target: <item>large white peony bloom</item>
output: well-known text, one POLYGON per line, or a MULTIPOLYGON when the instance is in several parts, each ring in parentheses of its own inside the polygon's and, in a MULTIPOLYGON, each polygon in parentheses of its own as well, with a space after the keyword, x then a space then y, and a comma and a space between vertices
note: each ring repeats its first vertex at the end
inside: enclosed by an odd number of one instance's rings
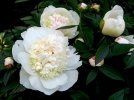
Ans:
POLYGON ((112 10, 108 11, 105 15, 103 19, 104 21, 104 25, 102 31, 103 34, 106 35, 113 37, 117 37, 121 35, 124 31, 125 27, 125 23, 123 17, 124 12, 121 6, 117 5, 115 5, 112 10))
POLYGON ((64 91, 68 89, 74 85, 78 78, 78 73, 77 68, 82 65, 82 62, 78 60, 80 60, 80 56, 75 53, 75 48, 71 47, 73 46, 68 46, 68 38, 63 35, 60 31, 56 30, 49 29, 41 27, 31 27, 26 31, 21 34, 23 39, 24 40, 17 40, 13 46, 12 51, 13 57, 15 61, 21 64, 20 77, 20 83, 24 86, 29 89, 36 90, 40 91, 48 95, 50 95, 55 92, 58 91, 64 91))
MULTIPOLYGON (((41 16, 40 22, 41 26, 47 28, 45 27, 55 29, 65 26, 75 25, 79 25, 80 20, 79 16, 75 11, 69 10, 69 11, 64 8, 56 8, 53 6, 49 6, 45 8, 41 16)), ((66 37, 67 35, 69 39, 74 38, 77 34, 78 36, 77 27, 78 26, 68 29, 61 29, 59 30, 63 32, 66 37)))

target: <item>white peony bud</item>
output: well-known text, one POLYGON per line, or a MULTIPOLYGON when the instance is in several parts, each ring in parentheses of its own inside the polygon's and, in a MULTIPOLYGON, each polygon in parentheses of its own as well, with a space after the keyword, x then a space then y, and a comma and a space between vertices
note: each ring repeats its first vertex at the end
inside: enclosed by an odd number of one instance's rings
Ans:
POLYGON ((124 31, 125 27, 125 23, 123 18, 123 14, 124 12, 121 6, 117 5, 115 5, 112 10, 108 11, 105 15, 103 19, 104 21, 104 25, 102 29, 102 33, 105 35, 107 35, 113 37, 117 37, 121 35, 124 31))
POLYGON ((12 67, 13 65, 13 59, 10 57, 6 57, 8 58, 5 58, 4 66, 8 67, 12 67))
POLYGON ((91 5, 91 9, 93 9, 97 11, 98 13, 100 10, 100 5, 96 3, 94 3, 91 5))
POLYGON ((90 58, 89 61, 90 65, 93 67, 98 66, 98 67, 103 65, 104 64, 104 60, 100 61, 96 66, 95 63, 95 56, 94 56, 90 58))
POLYGON ((87 4, 83 3, 81 3, 80 2, 79 9, 83 10, 87 9, 88 5, 87 7, 87 4))

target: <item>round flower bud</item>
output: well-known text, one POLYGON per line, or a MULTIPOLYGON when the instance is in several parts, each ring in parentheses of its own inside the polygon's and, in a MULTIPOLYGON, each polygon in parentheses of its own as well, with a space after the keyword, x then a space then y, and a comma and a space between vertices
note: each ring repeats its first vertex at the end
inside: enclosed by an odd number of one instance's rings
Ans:
POLYGON ((94 3, 91 5, 91 9, 93 9, 97 11, 98 13, 100 10, 100 5, 96 3, 94 3))
POLYGON ((88 9, 86 8, 88 7, 87 4, 83 3, 82 3, 79 4, 79 9, 82 10, 88 9))
POLYGON ((97 66, 98 67, 103 65, 104 64, 104 60, 101 61, 97 64, 95 64, 95 56, 91 57, 89 60, 89 64, 93 67, 97 66))
POLYGON ((104 25, 102 29, 102 34, 107 35, 113 37, 117 37, 121 35, 124 31, 125 27, 125 23, 123 18, 123 14, 124 12, 121 6, 117 5, 115 5, 112 10, 108 11, 105 15, 103 19, 104 21, 104 25))
POLYGON ((13 61, 11 57, 6 57, 8 58, 5 58, 4 66, 8 67, 12 67, 13 65, 13 61))

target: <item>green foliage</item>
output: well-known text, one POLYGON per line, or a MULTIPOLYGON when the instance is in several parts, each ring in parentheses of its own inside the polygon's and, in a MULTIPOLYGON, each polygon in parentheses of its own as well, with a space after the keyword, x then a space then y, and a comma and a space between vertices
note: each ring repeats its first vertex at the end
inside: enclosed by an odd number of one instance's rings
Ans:
POLYGON ((97 71, 98 70, 94 69, 90 71, 88 75, 86 83, 87 85, 95 79, 97 75, 97 71))
MULTIPOLYGON (((129 1, 121 0, 95 0, 91 1, 85 0, 14 0, 14 8, 18 7, 19 13, 15 12, 17 17, 18 14, 19 19, 15 18, 20 22, 15 24, 9 23, 11 24, 9 29, 5 28, 0 34, 0 92, 0 100, 23 100, 23 96, 30 100, 34 98, 34 94, 38 99, 44 99, 48 100, 51 98, 48 96, 46 96, 37 91, 29 91, 24 88, 19 82, 19 77, 20 65, 15 62, 13 67, 7 68, 4 64, 4 59, 7 57, 12 57, 12 47, 15 41, 21 39, 21 33, 29 27, 34 26, 40 26, 40 16, 46 6, 52 5, 56 7, 62 7, 77 12, 81 19, 79 25, 74 25, 61 27, 56 30, 62 29, 66 29, 71 28, 78 26, 79 35, 75 38, 69 40, 69 45, 73 45, 76 49, 77 54, 79 54, 82 61, 83 61, 82 66, 78 69, 80 78, 79 77, 75 87, 70 88, 71 92, 69 94, 72 100, 133 100, 134 98, 129 96, 133 90, 132 76, 128 74, 130 72, 129 67, 131 71, 133 71, 134 65, 134 51, 129 51, 134 48, 134 43, 128 44, 119 44, 114 42, 115 38, 113 37, 104 36, 101 32, 103 27, 104 21, 102 20, 106 12, 108 12, 113 6, 117 4, 123 7, 124 13, 125 26, 126 26, 125 30, 123 34, 124 36, 133 35, 134 30, 133 25, 134 27, 134 13, 133 8, 134 4, 133 0, 127 0, 129 1), (89 59, 93 56, 95 56, 95 63, 98 64, 102 60, 104 60, 104 65, 97 67, 98 66, 92 67, 89 63, 89 59), (96 3, 100 5, 100 11, 96 12, 91 9, 92 3, 96 3), (80 10, 79 7, 81 2, 87 3, 88 9, 84 10, 80 10), (32 9, 27 11, 23 10, 24 14, 20 15, 23 12, 19 8, 22 5, 28 5, 28 9, 32 9), (106 85, 111 87, 108 93, 105 90, 106 85), (77 40, 79 37, 83 39, 83 41, 77 40), (111 80, 111 83, 108 83, 107 80, 111 80), (100 83, 101 80, 106 83, 100 83), (116 89, 117 86, 120 89, 116 89), (126 75, 126 70, 128 73, 126 75), (72 91, 71 89, 76 89, 72 91), (131 76, 130 78, 127 77, 131 76), (29 98, 26 97, 29 96, 29 98), (86 86, 85 84, 86 81, 86 86), (33 94, 31 95, 28 94, 33 94)), ((58 96, 66 96, 66 92, 63 93, 59 92, 51 96, 53 97, 58 96)), ((10 9, 14 11, 17 9, 10 9)), ((11 16, 15 13, 12 14, 11 16)))
POLYGON ((126 69, 129 68, 130 68, 134 67, 134 51, 133 51, 130 56, 126 63, 126 69))
POLYGON ((96 62, 95 63, 97 64, 104 59, 105 59, 109 52, 109 45, 105 42, 101 44, 99 48, 98 47, 95 57, 96 55, 96 62))
POLYGON ((108 77, 115 80, 119 80, 124 81, 124 78, 123 78, 121 73, 114 68, 106 65, 103 66, 99 68, 100 72, 101 72, 108 77))
POLYGON ((75 91, 71 91, 71 94, 70 92, 71 96, 70 94, 71 98, 74 100, 90 100, 88 95, 84 92, 79 90, 75 91))
POLYGON ((122 89, 116 92, 109 97, 108 100, 126 100, 125 97, 126 93, 128 92, 128 88, 123 88, 125 89, 122 89))

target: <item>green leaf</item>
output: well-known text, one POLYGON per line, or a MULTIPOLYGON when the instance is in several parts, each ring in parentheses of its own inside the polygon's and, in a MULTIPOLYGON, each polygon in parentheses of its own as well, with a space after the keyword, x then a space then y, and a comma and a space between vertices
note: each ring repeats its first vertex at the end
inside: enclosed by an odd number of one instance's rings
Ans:
POLYGON ((5 86, 3 86, 0 91, 0 92, 4 94, 8 92, 8 91, 13 89, 17 87, 19 83, 17 82, 11 82, 9 85, 5 86))
POLYGON ((68 0, 68 1, 73 8, 74 6, 74 8, 78 6, 78 1, 76 0, 68 0))
POLYGON ((29 0, 16 0, 15 3, 19 3, 31 1, 29 0))
POLYGON ((123 89, 122 89, 116 92, 109 97, 108 100, 124 100, 124 98, 126 91, 129 91, 127 90, 129 89, 125 88, 123 89))
POLYGON ((123 54, 128 53, 128 51, 132 48, 134 48, 134 45, 132 44, 116 44, 110 47, 110 52, 108 56, 108 57, 117 56, 123 54))
POLYGON ((88 58, 92 56, 94 56, 89 52, 88 52, 81 54, 81 57, 84 58, 88 58))
POLYGON ((133 28, 134 22, 134 18, 129 15, 130 14, 125 14, 124 17, 125 23, 127 28, 133 28))
POLYGON ((87 78, 86 85, 87 85, 95 79, 97 75, 97 71, 98 70, 94 69, 90 71, 87 78))
POLYGON ((10 71, 5 73, 3 78, 3 82, 6 87, 8 81, 11 76, 16 70, 12 70, 10 71))
POLYGON ((56 30, 63 29, 67 29, 72 28, 77 26, 79 25, 70 25, 68 26, 64 26, 56 29, 56 30))
POLYGON ((99 67, 100 72, 101 72, 108 77, 115 80, 119 80, 124 81, 124 80, 120 72, 115 69, 114 68, 107 65, 103 65, 105 66, 99 67))
POLYGON ((28 16, 21 18, 22 21, 31 20, 32 18, 32 16, 28 16))
POLYGON ((80 41, 76 41, 74 45, 74 46, 78 52, 86 53, 89 52, 88 48, 84 43, 80 41))
POLYGON ((103 42, 97 50, 96 55, 96 62, 95 63, 97 64, 104 59, 106 59, 104 58, 108 55, 109 51, 109 45, 105 42, 104 44, 103 42))
POLYGON ((92 29, 88 27, 89 28, 83 28, 84 32, 83 30, 83 38, 85 42, 88 47, 92 47, 94 38, 93 30, 92 29))
POLYGON ((7 68, 4 66, 4 54, 3 56, 2 52, 0 52, 0 71, 4 71, 3 70, 7 68))
POLYGON ((134 50, 127 61, 126 65, 127 67, 125 69, 134 67, 134 50))
POLYGON ((16 88, 11 91, 10 95, 21 92, 25 91, 25 87, 19 84, 16 88))
POLYGON ((73 100, 90 100, 88 95, 84 92, 79 90, 75 91, 71 91, 70 95, 73 100))

